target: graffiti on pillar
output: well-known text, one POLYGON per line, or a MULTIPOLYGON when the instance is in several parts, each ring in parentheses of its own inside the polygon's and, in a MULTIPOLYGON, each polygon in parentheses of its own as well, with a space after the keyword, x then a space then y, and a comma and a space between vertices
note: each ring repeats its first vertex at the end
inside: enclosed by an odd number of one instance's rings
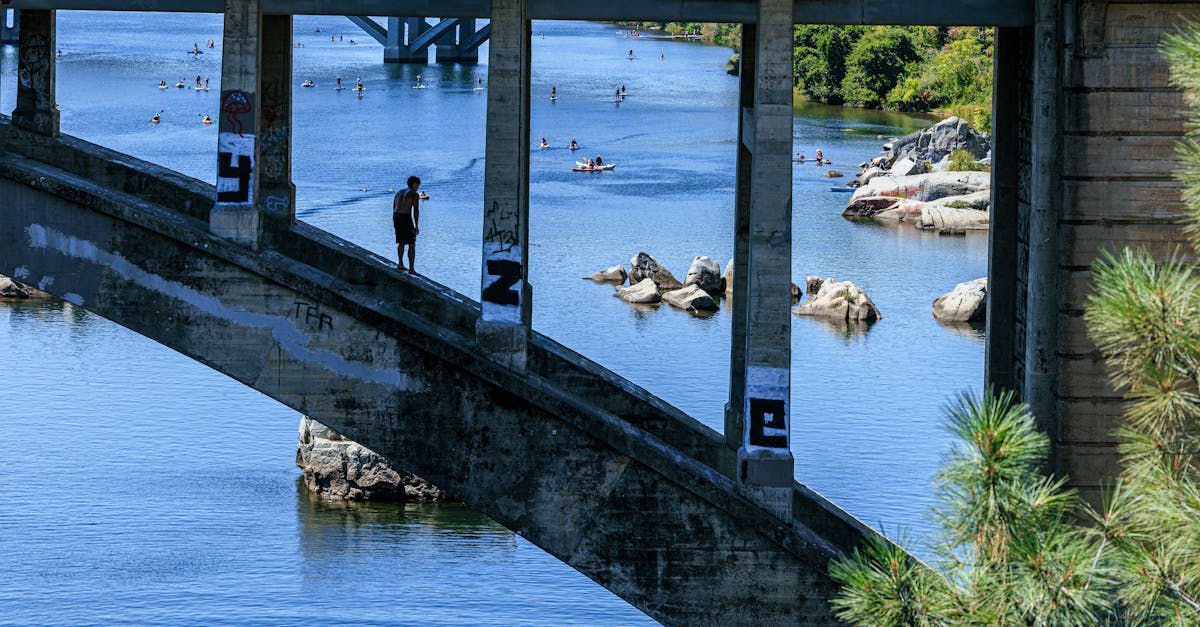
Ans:
POLYGON ((291 318, 298 321, 303 320, 307 326, 313 327, 318 331, 322 331, 326 329, 333 330, 333 318, 328 314, 321 312, 319 305, 295 300, 292 304, 292 309, 290 313, 291 318))
POLYGON ((20 41, 18 78, 21 88, 34 96, 34 102, 21 108, 31 108, 37 111, 50 111, 54 104, 47 89, 51 87, 50 73, 53 56, 47 37, 38 33, 32 33, 20 41))
POLYGON ((222 126, 241 137, 243 136, 247 123, 241 117, 252 113, 253 109, 250 96, 246 92, 239 90, 227 90, 222 93, 220 111, 224 114, 226 124, 222 126))
POLYGON ((241 135, 230 132, 221 132, 219 136, 218 151, 217 203, 252 203, 250 196, 253 185, 254 169, 254 151, 255 139, 254 135, 241 135))
POLYGON ((790 374, 788 369, 757 366, 748 366, 746 380, 745 429, 743 446, 748 449, 771 449, 787 451, 789 447, 789 412, 790 374))
POLYGON ((481 297, 483 304, 483 316, 485 320, 519 324, 524 274, 522 251, 518 235, 520 228, 520 217, 516 209, 503 209, 498 201, 493 201, 487 216, 489 226, 484 235, 483 287, 481 297))

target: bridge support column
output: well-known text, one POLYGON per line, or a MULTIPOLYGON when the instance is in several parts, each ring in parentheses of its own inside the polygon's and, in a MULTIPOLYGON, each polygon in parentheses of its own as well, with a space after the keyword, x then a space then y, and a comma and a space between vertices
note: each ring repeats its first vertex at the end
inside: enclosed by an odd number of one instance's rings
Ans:
POLYGON ((215 205, 210 214, 210 230, 215 234, 254 248, 258 246, 262 225, 258 206, 260 179, 260 145, 258 135, 261 116, 259 93, 262 58, 262 13, 261 0, 226 0, 225 5, 218 145, 218 167, 215 205))
POLYGON ((20 17, 20 10, 16 9, 5 9, 0 11, 0 44, 15 44, 19 43, 20 17), (11 27, 8 22, 9 14, 13 18, 11 27))
POLYGON ((56 14, 54 10, 28 10, 23 12, 23 21, 19 36, 18 65, 18 81, 16 106, 12 113, 12 124, 21 128, 48 136, 59 135, 60 117, 56 107, 56 65, 55 61, 56 39, 56 14))
POLYGON ((292 66, 293 62, 292 43, 293 19, 291 15, 264 15, 263 22, 261 94, 262 124, 260 164, 260 204, 267 218, 287 228, 295 223, 295 206, 296 192, 291 173, 292 135, 292 66))
POLYGON ((756 24, 744 23, 742 27, 742 43, 739 58, 739 107, 734 224, 734 245, 729 399, 725 407, 724 433, 727 445, 736 451, 742 446, 744 429, 743 410, 745 395, 745 372, 747 317, 747 267, 750 231, 750 188, 752 156, 748 141, 753 132, 748 126, 754 105, 754 88, 756 24))
POLYGON ((435 44, 435 58, 437 63, 458 63, 473 64, 478 63, 479 57, 478 47, 464 46, 474 37, 476 30, 476 19, 462 18, 455 27, 446 34, 443 39, 435 44))
POLYGON ((1017 389, 1013 364, 1016 350, 1017 264, 1013 262, 1018 258, 1018 165, 1020 158, 1018 147, 1019 128, 1020 90, 1011 86, 1021 84, 1018 69, 1021 39, 1020 29, 998 27, 995 32, 993 83, 993 136, 992 161, 992 191, 986 315, 985 383, 997 389, 1017 389))
POLYGON ((389 17, 387 29, 387 43, 384 50, 384 63, 428 63, 428 49, 414 50, 410 47, 415 39, 430 29, 430 25, 426 21, 424 17, 413 17, 407 18, 389 17))
POLYGON ((792 0, 759 0, 753 64, 753 110, 743 113, 742 139, 750 154, 749 191, 749 237, 746 264, 745 367, 743 403, 743 440, 738 451, 738 477, 741 490, 781 518, 790 521, 794 462, 790 447, 790 386, 792 215, 792 15, 792 0))
POLYGON ((476 329, 479 345, 515 370, 524 370, 531 323, 531 290, 528 283, 529 152, 531 26, 526 13, 526 0, 493 0, 491 4, 491 34, 486 137, 481 306, 483 313, 476 329))

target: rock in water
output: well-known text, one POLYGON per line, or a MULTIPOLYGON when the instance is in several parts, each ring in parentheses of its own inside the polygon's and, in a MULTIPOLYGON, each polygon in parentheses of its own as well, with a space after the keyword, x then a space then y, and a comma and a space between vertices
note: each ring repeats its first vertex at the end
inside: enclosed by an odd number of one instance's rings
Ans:
POLYGON ((447 499, 445 492, 411 473, 396 468, 385 458, 355 442, 346 439, 335 431, 304 415, 299 425, 299 441, 296 454, 296 463, 303 471, 303 478, 308 489, 324 498, 334 500, 389 500, 412 501, 443 501, 447 499))
POLYGON ((23 299, 28 299, 39 293, 32 288, 22 283, 13 280, 4 276, 0 276, 0 298, 23 299))
POLYGON ((610 282, 623 283, 628 276, 623 265, 618 265, 599 271, 584 278, 597 282, 610 282))
POLYGON ((725 293, 731 295, 733 290, 734 260, 731 258, 724 268, 723 277, 725 284, 725 293))
POLYGON ((825 178, 840 178, 845 176, 843 172, 835 170, 829 170, 824 173, 825 178))
POLYGON ((635 284, 625 287, 618 287, 613 295, 627 302, 638 304, 651 304, 660 302, 661 298, 657 287, 653 279, 647 277, 635 284))
POLYGON ((803 295, 802 289, 793 282, 791 285, 791 298, 793 303, 798 302, 803 295))
POLYGON ((724 281, 720 265, 707 256, 696 256, 690 267, 683 283, 684 287, 695 285, 709 294, 719 294, 725 291, 724 281))
POLYGON ((677 308, 694 313, 707 312, 715 312, 719 308, 716 300, 704 290, 694 284, 673 291, 669 291, 662 294, 662 299, 670 305, 677 308))
POLYGON ((827 317, 852 322, 874 322, 881 319, 881 314, 868 296, 857 286, 850 281, 840 282, 833 278, 822 279, 811 275, 807 280, 808 298, 793 311, 794 315, 827 317))
POLYGON ((660 290, 665 291, 679 289, 683 285, 673 276, 671 272, 661 265, 651 256, 644 252, 638 252, 631 260, 631 268, 629 274, 630 285, 640 282, 646 278, 650 278, 660 290))
POLYGON ((936 319, 943 322, 976 322, 985 320, 986 314, 987 284, 987 278, 981 278, 971 281, 957 284, 951 292, 939 297, 933 301, 933 314, 936 319))

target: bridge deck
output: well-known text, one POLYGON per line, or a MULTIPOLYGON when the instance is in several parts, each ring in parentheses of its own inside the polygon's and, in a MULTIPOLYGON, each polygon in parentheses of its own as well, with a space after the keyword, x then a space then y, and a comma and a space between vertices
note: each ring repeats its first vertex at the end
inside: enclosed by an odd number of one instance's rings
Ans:
MULTIPOLYGON (((1026 0, 952 0, 918 3, 895 0, 795 0, 794 23, 857 24, 914 24, 958 26, 1024 26, 1033 23, 1032 1, 1026 0)), ((724 22, 753 23, 758 19, 754 0, 611 0, 604 2, 564 2, 560 0, 530 0, 528 6, 529 19, 614 21, 627 20, 724 22)), ((264 13, 274 14, 363 15, 466 17, 487 18, 490 14, 490 0, 263 0, 264 13)), ((13 0, 10 8, 26 9, 175 11, 220 13, 224 8, 224 0, 13 0)))

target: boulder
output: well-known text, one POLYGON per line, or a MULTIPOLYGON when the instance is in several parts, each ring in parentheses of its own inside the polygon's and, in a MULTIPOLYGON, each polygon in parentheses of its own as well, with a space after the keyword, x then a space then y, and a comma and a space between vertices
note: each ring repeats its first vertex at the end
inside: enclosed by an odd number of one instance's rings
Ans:
POLYGON ((881 314, 868 296, 857 286, 850 281, 840 282, 833 278, 822 279, 811 275, 807 280, 808 298, 792 311, 799 316, 816 316, 837 319, 849 322, 875 322, 881 319, 881 314))
POLYGON ((692 313, 709 312, 714 312, 718 310, 719 306, 716 299, 697 285, 692 284, 673 291, 663 292, 662 300, 672 306, 692 313))
POLYGON ((0 276, 0 298, 13 299, 29 299, 41 293, 33 288, 4 276, 0 276))
POLYGON ((986 135, 970 128, 969 123, 957 117, 950 117, 928 128, 920 130, 890 142, 890 152, 885 145, 885 154, 889 153, 897 162, 904 159, 910 159, 916 163, 924 161, 936 163, 955 150, 964 149, 978 159, 985 158, 990 150, 990 138, 986 135))
POLYGON ((827 178, 840 178, 846 176, 841 171, 833 170, 829 170, 824 172, 823 176, 827 178))
POLYGON ((914 223, 918 222, 927 203, 914 200, 904 199, 897 202, 872 216, 876 220, 885 222, 914 223))
POLYGON ((924 174, 898 177, 880 176, 874 178, 853 193, 849 204, 866 197, 883 197, 908 198, 927 202, 951 196, 962 196, 990 189, 990 172, 935 172, 924 174))
POLYGON ((609 282, 624 283, 628 275, 622 265, 618 265, 599 271, 584 278, 597 282, 609 282))
POLYGON ((732 294, 733 290, 733 280, 734 270, 733 266, 734 262, 732 258, 731 258, 724 268, 723 277, 725 288, 725 294, 732 294))
POLYGON ((639 304, 651 304, 660 302, 661 298, 657 287, 655 283, 651 278, 647 277, 638 282, 627 287, 618 287, 613 295, 627 302, 639 304))
POLYGON ((896 161, 887 172, 887 175, 894 177, 916 175, 925 173, 924 161, 915 161, 910 158, 904 158, 896 161))
POLYGON ((885 171, 881 168, 877 167, 870 167, 856 177, 855 181, 859 186, 864 185, 874 178, 883 175, 885 171))
POLYGON ((660 290, 673 290, 682 287, 681 283, 674 277, 672 273, 660 264, 651 256, 644 252, 638 252, 631 260, 631 267, 629 273, 629 281, 632 286, 649 277, 660 290))
POLYGON ((330 428, 304 415, 299 425, 299 441, 296 454, 296 463, 303 471, 304 481, 309 490, 324 498, 332 500, 389 500, 412 501, 443 501, 448 498, 445 492, 422 479, 403 470, 395 468, 386 458, 355 442, 346 439, 330 428))
POLYGON ((932 203, 922 208, 919 220, 914 223, 918 229, 950 234, 961 233, 973 230, 988 230, 990 225, 990 212, 971 209, 965 209, 933 205, 932 203))
POLYGON ((709 294, 719 294, 725 291, 724 279, 720 265, 707 256, 696 256, 690 267, 683 283, 684 287, 695 285, 709 294))
POLYGON ((871 196, 859 197, 856 191, 855 196, 843 211, 842 216, 848 218, 868 218, 875 217, 882 212, 890 208, 898 203, 897 197, 871 196))
POLYGON ((793 282, 791 285, 791 299, 793 303, 797 302, 803 296, 803 292, 800 287, 793 282))
POLYGON ((957 284, 951 292, 941 296, 933 301, 933 314, 936 319, 943 322, 975 322, 984 321, 986 314, 987 278, 982 278, 971 281, 957 284))

